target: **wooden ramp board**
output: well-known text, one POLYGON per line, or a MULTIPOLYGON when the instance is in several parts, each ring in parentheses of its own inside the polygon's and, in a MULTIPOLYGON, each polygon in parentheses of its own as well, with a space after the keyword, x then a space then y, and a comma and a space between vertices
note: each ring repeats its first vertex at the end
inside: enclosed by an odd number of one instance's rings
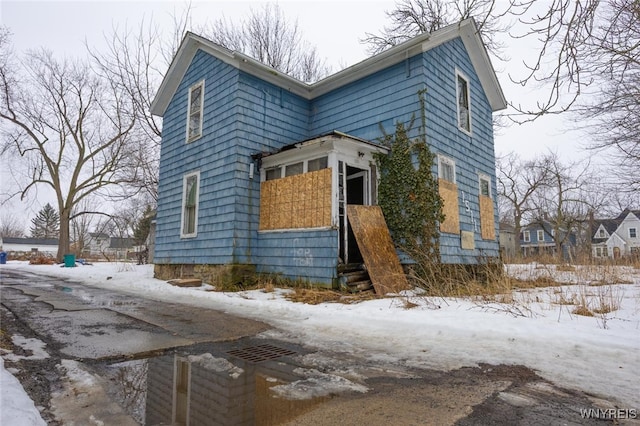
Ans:
POLYGON ((371 280, 377 294, 382 295, 389 293, 396 293, 402 290, 409 289, 409 285, 401 265, 380 207, 376 206, 347 205, 347 215, 371 280))

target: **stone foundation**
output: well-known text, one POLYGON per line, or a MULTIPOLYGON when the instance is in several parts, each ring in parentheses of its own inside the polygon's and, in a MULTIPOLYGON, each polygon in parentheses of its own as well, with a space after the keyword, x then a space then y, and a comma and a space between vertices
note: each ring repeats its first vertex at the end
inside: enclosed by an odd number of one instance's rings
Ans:
POLYGON ((254 284, 256 277, 256 270, 255 265, 239 264, 220 265, 198 264, 154 264, 154 277, 158 279, 167 281, 172 279, 193 278, 197 278, 208 284, 223 288, 228 287, 254 284))

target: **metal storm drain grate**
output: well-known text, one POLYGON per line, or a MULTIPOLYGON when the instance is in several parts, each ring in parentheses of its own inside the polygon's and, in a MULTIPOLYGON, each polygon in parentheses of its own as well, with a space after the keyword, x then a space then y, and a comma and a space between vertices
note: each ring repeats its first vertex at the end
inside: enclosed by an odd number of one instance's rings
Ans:
POLYGON ((232 350, 227 352, 228 354, 249 362, 257 363, 278 358, 284 356, 297 354, 296 352, 291 350, 264 343, 263 345, 253 346, 241 349, 232 350))

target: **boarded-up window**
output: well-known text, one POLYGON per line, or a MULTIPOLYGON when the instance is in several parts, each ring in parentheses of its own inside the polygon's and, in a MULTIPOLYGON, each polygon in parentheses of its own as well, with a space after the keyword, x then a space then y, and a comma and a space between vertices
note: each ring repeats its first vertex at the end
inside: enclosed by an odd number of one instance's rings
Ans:
POLYGON ((443 201, 443 213, 445 217, 444 221, 440 223, 440 231, 444 233, 451 233, 458 234, 460 231, 459 217, 458 194, 457 185, 444 179, 438 179, 439 193, 443 201))
POLYGON ((479 200, 480 206, 480 211, 481 233, 482 238, 486 240, 496 240, 495 226, 494 213, 493 202, 492 198, 480 194, 479 200))
POLYGON ((321 227, 331 226, 331 179, 332 173, 330 168, 263 182, 261 185, 259 230, 291 229, 321 227))

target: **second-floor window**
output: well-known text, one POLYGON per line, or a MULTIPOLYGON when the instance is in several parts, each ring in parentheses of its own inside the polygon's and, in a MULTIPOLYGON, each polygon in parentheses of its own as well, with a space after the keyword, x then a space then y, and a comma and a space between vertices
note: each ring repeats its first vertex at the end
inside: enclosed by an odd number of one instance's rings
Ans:
POLYGON ((600 229, 599 232, 599 238, 604 238, 605 236, 605 231, 602 229, 600 229))
POLYGON ((629 228, 629 237, 632 238, 637 238, 637 229, 635 228, 629 228))
POLYGON ((544 241, 544 231, 542 230, 538 230, 537 233, 537 240, 540 241, 544 241))
POLYGON ((189 91, 188 108, 188 115, 187 119, 188 123, 187 132, 187 142, 191 142, 196 139, 202 136, 203 116, 204 81, 203 80, 190 87, 189 91))
POLYGON ((456 73, 456 78, 457 82, 456 87, 457 102, 458 124, 459 128, 467 133, 471 132, 470 100, 468 79, 459 73, 456 73))
POLYGON ((530 231, 524 231, 523 234, 523 238, 524 242, 531 242, 530 231))

